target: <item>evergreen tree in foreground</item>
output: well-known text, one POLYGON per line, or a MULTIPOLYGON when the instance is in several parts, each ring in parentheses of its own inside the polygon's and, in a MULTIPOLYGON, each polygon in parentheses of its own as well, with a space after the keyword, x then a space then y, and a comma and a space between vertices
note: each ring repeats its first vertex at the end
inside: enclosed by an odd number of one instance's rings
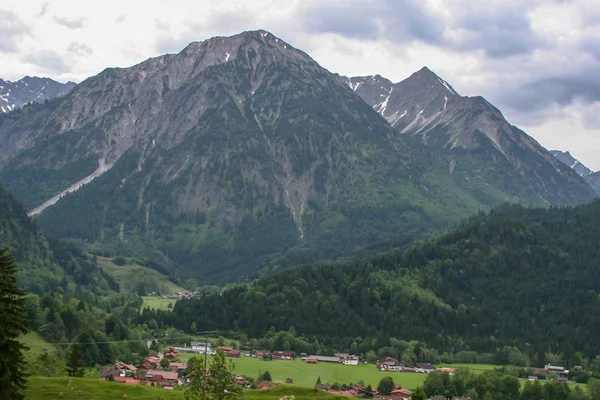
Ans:
POLYGON ((236 400, 243 397, 243 392, 241 387, 236 381, 233 374, 234 365, 232 361, 227 362, 225 358, 225 353, 218 348, 208 368, 208 374, 204 369, 204 362, 201 356, 201 362, 195 362, 191 371, 193 376, 189 386, 185 392, 185 396, 186 400, 209 400, 236 400))
POLYGON ((17 271, 16 264, 6 248, 0 251, 0 399, 8 399, 21 400, 25 397, 20 393, 26 383, 25 364, 23 351, 27 349, 17 338, 23 333, 27 333, 27 315, 25 309, 25 292, 18 287, 16 275, 17 271))
POLYGON ((74 377, 83 377, 85 373, 83 358, 84 354, 81 345, 77 343, 71 345, 68 356, 67 367, 67 372, 69 376, 74 377))

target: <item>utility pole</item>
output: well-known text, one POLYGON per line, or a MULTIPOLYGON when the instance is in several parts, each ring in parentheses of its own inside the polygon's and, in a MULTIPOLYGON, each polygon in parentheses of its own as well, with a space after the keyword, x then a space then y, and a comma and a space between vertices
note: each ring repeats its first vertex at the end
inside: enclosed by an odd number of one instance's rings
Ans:
MULTIPOLYGON (((202 373, 202 399, 204 400, 206 399, 205 390, 205 382, 207 366, 207 358, 208 354, 207 350, 208 346, 208 338, 204 336, 204 367, 202 373)), ((208 335, 212 335, 217 333, 217 331, 204 331, 202 332, 197 332, 197 334, 208 335)))

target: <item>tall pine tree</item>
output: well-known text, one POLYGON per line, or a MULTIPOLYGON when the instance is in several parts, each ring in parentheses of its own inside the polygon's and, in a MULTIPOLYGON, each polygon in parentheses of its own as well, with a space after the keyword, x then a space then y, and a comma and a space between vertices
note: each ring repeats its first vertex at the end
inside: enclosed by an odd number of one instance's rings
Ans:
POLYGON ((67 367, 66 369, 69 376, 74 377, 83 377, 85 373, 83 358, 84 356, 83 351, 81 345, 77 343, 73 343, 70 348, 69 355, 68 353, 67 367))
POLYGON ((21 392, 26 382, 25 365, 23 351, 27 349, 17 338, 23 333, 27 333, 27 314, 25 310, 25 292, 18 287, 16 275, 17 271, 16 264, 6 248, 0 251, 0 399, 25 399, 21 392))

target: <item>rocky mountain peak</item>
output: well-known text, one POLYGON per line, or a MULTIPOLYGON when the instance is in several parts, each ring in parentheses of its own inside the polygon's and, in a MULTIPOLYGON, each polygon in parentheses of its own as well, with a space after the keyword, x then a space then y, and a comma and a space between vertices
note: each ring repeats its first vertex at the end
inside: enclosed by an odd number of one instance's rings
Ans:
POLYGON ((564 152, 560 150, 550 150, 551 154, 564 164, 568 166, 576 172, 582 177, 585 178, 594 172, 578 160, 568 151, 564 152))
POLYGON ((77 85, 73 82, 61 83, 45 77, 36 77, 26 76, 21 79, 13 82, 0 79, 0 113, 8 112, 21 107, 26 104, 34 102, 40 103, 50 99, 66 95, 77 85))

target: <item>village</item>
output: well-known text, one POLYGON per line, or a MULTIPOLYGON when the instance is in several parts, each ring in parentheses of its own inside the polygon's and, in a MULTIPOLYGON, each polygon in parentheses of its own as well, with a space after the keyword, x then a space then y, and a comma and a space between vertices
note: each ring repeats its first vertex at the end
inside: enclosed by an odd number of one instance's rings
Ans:
MULTIPOLYGON (((215 349, 207 342, 193 342, 182 347, 165 347, 163 352, 146 357, 137 366, 118 361, 113 365, 105 367, 100 373, 101 379, 125 384, 155 386, 170 390, 189 383, 190 377, 187 363, 179 361, 180 357, 189 359, 190 355, 214 355, 215 349)), ((227 357, 234 359, 244 357, 265 360, 291 361, 300 360, 308 365, 313 364, 325 363, 352 366, 356 366, 362 363, 358 356, 344 353, 337 353, 333 356, 311 355, 304 353, 296 354, 291 351, 243 351, 234 347, 218 346, 217 348, 223 351, 227 357)), ((411 398, 412 391, 401 385, 395 385, 389 394, 381 394, 370 386, 359 383, 342 384, 321 382, 319 377, 313 388, 333 394, 350 397, 373 398, 380 400, 407 400, 411 398)), ((388 357, 384 360, 378 361, 376 367, 379 372, 426 374, 436 371, 453 376, 456 368, 437 367, 429 363, 410 363, 388 357)), ((526 369, 531 374, 527 379, 531 381, 539 379, 554 379, 567 382, 569 371, 563 367, 547 365, 543 368, 526 369)), ((282 382, 274 381, 270 378, 262 380, 255 380, 246 376, 238 375, 234 378, 243 388, 263 390, 282 384, 294 384, 294 379, 291 375, 282 382)), ((461 397, 452 400, 466 400, 461 397)))

